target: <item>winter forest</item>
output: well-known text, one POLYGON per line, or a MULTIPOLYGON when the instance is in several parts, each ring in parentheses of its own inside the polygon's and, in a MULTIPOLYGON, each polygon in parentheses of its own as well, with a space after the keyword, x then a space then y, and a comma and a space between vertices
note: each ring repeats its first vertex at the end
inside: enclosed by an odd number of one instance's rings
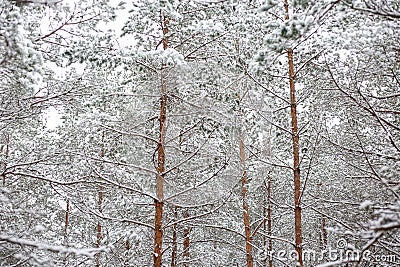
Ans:
POLYGON ((400 0, 131 0, 0 0, 0 266, 132 266, 178 267, 201 266, 244 267, 301 266, 400 266, 400 0))

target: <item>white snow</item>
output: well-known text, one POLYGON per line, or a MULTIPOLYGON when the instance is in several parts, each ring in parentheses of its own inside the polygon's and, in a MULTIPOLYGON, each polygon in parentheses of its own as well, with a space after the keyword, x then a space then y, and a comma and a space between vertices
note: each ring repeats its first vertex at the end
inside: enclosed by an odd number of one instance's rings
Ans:
POLYGON ((44 232, 46 229, 43 225, 39 224, 35 226, 34 231, 36 233, 44 232))
POLYGON ((41 250, 45 250, 64 254, 70 254, 81 255, 86 256, 92 258, 96 254, 103 251, 105 251, 108 249, 106 247, 96 248, 79 248, 60 246, 56 245, 52 245, 36 242, 38 241, 33 241, 21 238, 17 238, 4 235, 0 235, 0 240, 6 241, 10 243, 27 246, 36 248, 41 250))
POLYGON ((370 206, 374 204, 371 200, 366 200, 361 203, 360 204, 359 208, 362 209, 368 208, 370 206))
POLYGON ((53 107, 49 107, 45 115, 46 125, 47 129, 52 130, 56 129, 56 128, 62 124, 61 115, 57 109, 53 107))
POLYGON ((67 202, 63 200, 58 200, 58 203, 62 210, 63 209, 65 212, 67 209, 67 202))

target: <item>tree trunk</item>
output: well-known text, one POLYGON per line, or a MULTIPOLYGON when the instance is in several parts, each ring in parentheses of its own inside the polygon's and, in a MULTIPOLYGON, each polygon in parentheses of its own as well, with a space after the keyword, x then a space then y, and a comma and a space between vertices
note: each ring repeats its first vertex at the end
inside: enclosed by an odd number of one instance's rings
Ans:
POLYGON ((242 200, 243 214, 245 230, 246 252, 246 259, 247 267, 253 267, 252 246, 252 236, 251 231, 249 211, 247 203, 247 182, 248 184, 247 172, 245 162, 245 150, 244 145, 243 138, 241 135, 239 147, 240 153, 240 159, 242 167, 242 200))
MULTIPOLYGON (((69 217, 70 207, 70 203, 69 199, 67 199, 66 204, 65 220, 64 233, 64 246, 67 246, 68 244, 68 233, 69 217)), ((67 259, 68 255, 65 255, 64 260, 64 266, 67 266, 67 259)))
MULTIPOLYGON (((287 49, 290 92, 291 119, 292 133, 293 161, 294 196, 295 226, 295 247, 297 254, 297 266, 303 266, 302 251, 302 226, 300 198, 301 194, 300 171, 299 146, 299 137, 297 119, 297 109, 295 83, 295 77, 293 55, 293 51, 291 47, 287 49)), ((284 4, 286 15, 286 20, 289 20, 289 12, 288 1, 284 0, 284 4)))
MULTIPOLYGON (((102 222, 98 221, 97 228, 97 238, 96 247, 99 248, 100 248, 101 244, 102 234, 102 228, 101 223, 102 222)), ((101 185, 99 186, 98 195, 98 209, 99 213, 102 213, 102 209, 103 191, 103 186, 101 185)), ((98 267, 100 266, 100 253, 97 253, 96 256, 96 261, 95 266, 98 267)))
MULTIPOLYGON (((3 173, 2 174, 2 182, 4 188, 6 184, 6 176, 5 172, 7 167, 7 163, 9 156, 9 150, 10 136, 7 132, 7 134, 5 134, 5 142, 6 140, 5 148, 5 160, 1 165, 3 173)), ((1 147, 1 152, 3 151, 3 147, 1 147)))
POLYGON ((268 176, 267 193, 267 200, 268 204, 267 213, 267 223, 268 221, 267 227, 267 231, 269 238, 268 246, 269 252, 270 253, 268 257, 269 259, 269 267, 272 267, 272 237, 271 239, 272 233, 272 219, 271 215, 272 213, 271 190, 271 178, 272 177, 268 176))
MULTIPOLYGON (((326 221, 326 217, 325 215, 321 215, 321 223, 320 240, 320 250, 322 251, 326 249, 327 245, 327 238, 326 221)), ((318 188, 318 195, 319 195, 321 190, 322 184, 321 182, 317 184, 318 188)))
MULTIPOLYGON (((189 226, 185 226, 183 236, 184 241, 183 242, 183 257, 184 261, 183 266, 185 267, 189 267, 189 259, 190 253, 189 255, 190 237, 190 230, 189 226)), ((189 213, 186 209, 183 214, 184 219, 189 218, 189 213)))
POLYGON ((128 238, 125 242, 125 247, 126 251, 125 252, 124 267, 129 267, 129 250, 131 249, 131 245, 129 240, 128 238))
MULTIPOLYGON (((268 197, 265 193, 264 195, 263 202, 263 229, 264 233, 268 234, 267 225, 268 216, 267 213, 268 197)), ((265 235, 263 235, 263 248, 265 253, 265 257, 262 260, 262 266, 265 267, 267 266, 267 259, 270 258, 269 252, 269 248, 267 251, 267 240, 269 238, 265 235)), ((264 179, 264 188, 267 193, 267 188, 268 188, 266 183, 264 179)))
POLYGON ((293 55, 293 51, 289 48, 287 52, 288 53, 289 65, 290 89, 290 93, 292 133, 293 157, 294 191, 295 220, 295 240, 296 250, 298 257, 298 262, 300 266, 303 266, 302 253, 302 228, 301 207, 300 198, 301 194, 300 171, 299 146, 299 138, 297 120, 296 101, 295 92, 293 55))
MULTIPOLYGON (((173 230, 172 237, 172 244, 171 263, 171 267, 176 267, 177 263, 177 251, 178 247, 177 242, 177 224, 174 224, 173 227, 172 232, 173 230)), ((175 205, 174 210, 174 218, 176 222, 178 219, 178 209, 175 205)))
POLYGON ((69 199, 67 199, 66 204, 65 220, 64 235, 64 245, 67 245, 68 241, 67 238, 67 234, 69 222, 69 215, 70 207, 70 203, 69 199))
MULTIPOLYGON (((98 194, 98 204, 97 202, 98 207, 97 207, 100 214, 102 213, 103 192, 104 189, 102 185, 99 185, 98 194)), ((96 247, 99 248, 100 248, 101 244, 102 234, 102 228, 101 223, 102 222, 98 221, 97 228, 97 238, 96 247)), ((105 133, 103 130, 102 137, 102 147, 100 153, 101 158, 104 158, 105 154, 105 148, 104 143, 105 133)), ((98 267, 100 266, 100 258, 101 254, 99 253, 97 253, 95 259, 95 266, 98 267)))
MULTIPOLYGON (((159 140, 157 152, 158 152, 157 166, 156 187, 155 214, 155 224, 154 247, 154 267, 161 267, 162 263, 162 250, 163 232, 162 228, 163 208, 164 189, 165 155, 165 136, 166 132, 167 104, 167 81, 165 73, 166 67, 167 66, 163 65, 161 71, 161 90, 160 107, 159 124, 160 122, 159 131, 159 140)), ((163 30, 163 38, 162 42, 164 51, 168 48, 168 40, 166 36, 168 33, 168 24, 169 22, 167 17, 165 17, 161 14, 160 18, 163 30)))
POLYGON ((326 218, 323 214, 322 216, 321 221, 321 238, 322 250, 325 250, 327 246, 327 237, 326 222, 326 218))
MULTIPOLYGON (((250 221, 249 210, 247 203, 247 192, 248 180, 246 166, 246 157, 244 143, 244 137, 242 129, 243 125, 243 111, 240 105, 242 100, 239 93, 237 95, 239 103, 239 117, 241 122, 239 136, 239 150, 240 162, 242 174, 241 180, 242 190, 242 201, 243 215, 245 234, 245 239, 246 245, 245 243, 246 253, 246 263, 247 267, 253 267, 252 244, 252 237, 250 221)), ((235 46, 238 57, 240 52, 239 47, 239 41, 240 40, 236 39, 235 46)))
MULTIPOLYGON (((272 241, 272 202, 271 187, 272 181, 271 176, 269 173, 266 180, 264 180, 264 186, 267 194, 266 195, 264 203, 263 215, 266 220, 264 218, 264 233, 267 233, 268 237, 268 254, 267 254, 263 263, 263 266, 267 266, 266 262, 268 257, 268 266, 271 267, 273 266, 272 250, 273 246, 272 241)), ((271 156, 271 146, 272 128, 270 128, 266 150, 266 155, 269 159, 271 156)), ((267 237, 264 235, 264 247, 266 250, 267 244, 267 237)))

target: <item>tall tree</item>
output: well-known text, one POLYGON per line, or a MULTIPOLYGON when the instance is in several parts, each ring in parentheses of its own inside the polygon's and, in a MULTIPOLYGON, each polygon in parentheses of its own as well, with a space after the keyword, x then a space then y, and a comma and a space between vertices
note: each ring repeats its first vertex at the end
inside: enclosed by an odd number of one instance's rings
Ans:
MULTIPOLYGON (((161 86, 160 109, 159 121, 160 125, 159 130, 159 137, 157 151, 158 155, 157 164, 156 189, 155 212, 155 223, 154 246, 154 267, 161 267, 162 263, 162 250, 163 234, 162 223, 163 215, 164 195, 165 165, 165 141, 167 126, 167 99, 168 73, 164 62, 161 68, 161 86)), ((164 50, 168 50, 168 39, 167 35, 169 31, 169 18, 162 13, 160 13, 160 22, 163 34, 162 44, 164 50)))

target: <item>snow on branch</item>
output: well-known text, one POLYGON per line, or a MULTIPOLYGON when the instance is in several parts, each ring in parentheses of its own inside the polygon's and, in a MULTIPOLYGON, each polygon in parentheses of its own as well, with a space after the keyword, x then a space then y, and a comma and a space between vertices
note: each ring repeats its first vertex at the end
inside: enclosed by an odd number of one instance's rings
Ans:
POLYGON ((0 235, 0 240, 13 244, 32 247, 37 249, 47 251, 64 254, 68 255, 73 254, 79 256, 87 256, 85 257, 93 258, 97 253, 102 252, 106 252, 108 247, 92 248, 79 248, 69 247, 57 245, 51 245, 29 240, 27 239, 12 237, 4 235, 0 235))

